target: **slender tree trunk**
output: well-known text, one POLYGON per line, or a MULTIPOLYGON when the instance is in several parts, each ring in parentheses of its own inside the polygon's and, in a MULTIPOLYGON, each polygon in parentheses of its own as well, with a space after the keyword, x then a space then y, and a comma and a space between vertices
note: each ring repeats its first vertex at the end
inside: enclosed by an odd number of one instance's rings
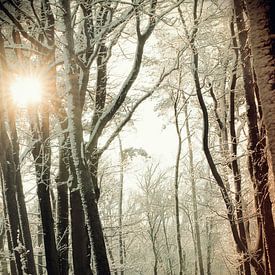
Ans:
POLYGON ((1 274, 4 275, 8 275, 8 268, 7 261, 5 253, 5 220, 4 216, 0 218, 0 256, 1 274))
POLYGON ((188 108, 186 103, 184 110, 185 116, 185 122, 187 138, 188 143, 189 157, 189 166, 191 178, 192 199, 193 213, 194 217, 195 237, 195 244, 196 242, 198 261, 199 265, 200 275, 204 275, 203 258, 201 246, 200 230, 199 223, 198 211, 197 202, 197 192, 196 187, 194 166, 193 153, 192 143, 190 130, 189 125, 189 121, 188 108))
POLYGON ((16 172, 15 167, 13 162, 11 145, 7 145, 8 136, 4 137, 5 141, 3 139, 4 132, 2 128, 1 130, 2 134, 0 140, 1 145, 5 145, 4 148, 0 148, 0 152, 5 152, 5 159, 2 155, 0 158, 0 165, 2 170, 3 178, 3 183, 4 197, 6 209, 7 214, 9 231, 11 236, 12 252, 15 258, 17 273, 22 275, 22 267, 20 257, 19 250, 15 249, 18 247, 20 240, 20 228, 18 211, 16 201, 16 188, 14 180, 16 172))
POLYGON ((11 238, 10 231, 6 229, 7 240, 9 252, 9 265, 11 274, 17 274, 17 271, 15 258, 13 253, 12 244, 11 238))
MULTIPOLYGON (((13 158, 12 144, 6 131, 6 127, 3 120, 5 116, 4 113, 3 94, 4 96, 3 84, 0 87, 0 152, 1 152, 0 156, 1 182, 2 184, 3 200, 8 223, 8 228, 7 229, 10 233, 11 241, 10 252, 14 255, 15 259, 16 267, 15 275, 18 274, 18 275, 23 274, 19 251, 17 248, 20 240, 20 231, 19 216, 17 206, 16 189, 16 185, 15 181, 16 177, 16 170, 13 158)), ((3 38, 0 32, 0 52, 3 57, 4 55, 3 38)), ((3 75, 2 73, 1 81, 4 82, 3 75)), ((3 72, 3 65, 1 62, 1 69, 3 72)))
POLYGON ((36 178, 37 184, 37 194, 38 198, 43 232, 44 243, 46 262, 46 267, 49 274, 55 275, 59 275, 58 257, 55 237, 54 230, 54 224, 51 201, 50 198, 50 173, 51 161, 49 139, 49 115, 48 106, 44 105, 43 107, 41 120, 41 129, 38 133, 38 118, 34 119, 34 114, 31 113, 32 119, 31 126, 32 130, 33 138, 36 142, 32 151, 35 163, 36 178))
MULTIPOLYGON (((96 87, 96 91, 94 109, 94 113, 92 118, 91 127, 91 132, 93 131, 102 113, 105 106, 106 100, 107 78, 107 49, 104 42, 102 41, 99 48, 98 55, 96 61, 97 66, 96 87)), ((100 157, 97 153, 98 148, 97 139, 90 150, 91 154, 89 157, 89 166, 91 177, 97 200, 99 200, 100 194, 100 190, 98 184, 98 166, 100 157)))
POLYGON ((164 216, 162 219, 163 230, 165 241, 165 243, 167 251, 167 257, 169 269, 169 274, 172 275, 173 275, 173 270, 171 258, 170 253, 170 244, 169 246, 167 231, 164 216))
MULTIPOLYGON (((37 257, 38 273, 39 275, 43 275, 44 274, 43 265, 43 230, 41 224, 41 216, 42 215, 38 214, 38 219, 37 232, 37 245, 39 248, 38 252, 37 253, 37 257)), ((39 204, 38 203, 37 208, 38 213, 40 212, 39 204)))
POLYGON ((176 98, 174 104, 174 113, 176 130, 177 134, 178 144, 176 159, 175 169, 174 186, 175 211, 176 225, 176 234, 177 246, 179 262, 179 275, 183 275, 183 258, 182 251, 181 236, 180 223, 179 202, 179 197, 178 193, 179 185, 179 175, 180 161, 182 148, 182 144, 181 131, 178 119, 179 114, 178 109, 179 94, 177 92, 176 98))
POLYGON ((158 275, 158 255, 156 247, 156 243, 154 239, 152 242, 153 249, 154 259, 153 273, 154 275, 158 275))
MULTIPOLYGON (((26 256, 27 260, 26 265, 26 273, 36 275, 36 270, 33 249, 32 241, 28 218, 22 181, 20 168, 19 153, 19 147, 17 131, 16 126, 16 105, 15 107, 12 101, 12 98, 7 95, 8 100, 7 109, 10 131, 11 140, 13 149, 14 162, 16 169, 16 178, 15 182, 16 182, 18 210, 19 216, 20 227, 22 232, 22 238, 23 244, 28 252, 26 256)), ((19 32, 13 28, 12 36, 13 34, 13 39, 15 44, 20 46, 22 43, 19 32)), ((19 61, 22 62, 23 60, 23 56, 21 50, 17 48, 16 54, 19 61)))
POLYGON ((105 238, 106 247, 108 252, 108 254, 111 262, 112 268, 113 266, 112 270, 113 269, 112 271, 114 275, 118 275, 118 272, 116 266, 115 260, 112 249, 106 236, 105 238))
POLYGON ((123 275, 124 275, 124 264, 123 241, 123 195, 124 175, 124 162, 123 151, 122 142, 120 136, 118 135, 119 144, 120 152, 120 176, 119 195, 119 214, 118 212, 119 218, 119 254, 120 270, 120 274, 123 275))
POLYGON ((207 255, 206 254, 207 268, 207 275, 211 275, 212 273, 212 254, 213 238, 212 234, 213 236, 212 230, 213 232, 213 220, 211 216, 210 219, 206 221, 206 229, 207 243, 207 247, 206 251, 207 255))
MULTIPOLYGON (((16 229, 17 233, 12 233, 13 229, 11 229, 11 234, 13 246, 20 243, 20 247, 17 249, 22 259, 20 265, 19 262, 19 256, 16 256, 17 266, 18 264, 21 270, 21 264, 22 262, 22 268, 24 272, 34 274, 36 274, 31 236, 30 231, 22 183, 20 170, 19 155, 19 147, 16 126, 16 121, 15 109, 12 103, 9 93, 5 91, 6 87, 1 87, 1 97, 5 98, 6 102, 6 106, 3 105, 4 101, 0 100, 3 113, 6 108, 11 140, 8 138, 5 126, 1 126, 2 136, 2 143, 4 147, 1 151, 7 150, 5 156, 2 160, 6 157, 7 165, 1 165, 9 174, 7 179, 5 174, 3 173, 4 184, 7 180, 11 181, 10 184, 14 185, 13 190, 15 197, 12 203, 17 209, 12 210, 17 212, 14 222, 19 223, 19 227, 16 229)), ((0 48, 2 58, 1 59, 1 66, 4 73, 2 75, 2 83, 8 81, 7 74, 8 70, 6 66, 6 59, 4 47, 4 41, 1 33, 0 32, 1 37, 0 48)), ((13 37, 20 35, 13 30, 13 37)), ((11 203, 6 202, 7 207, 11 203)), ((7 209, 8 217, 10 211, 7 209)), ((14 43, 19 43, 16 39, 14 43)), ((21 273, 22 271, 17 271, 21 273)))
MULTIPOLYGON (((22 235, 22 242, 25 248, 28 253, 26 253, 26 260, 24 269, 27 274, 36 274, 35 262, 34 259, 32 242, 28 219, 22 182, 20 170, 19 155, 19 149, 17 133, 16 129, 15 120, 14 107, 12 110, 8 109, 9 115, 9 121, 11 132, 11 138, 13 155, 13 159, 15 167, 15 171, 16 175, 15 176, 16 194, 19 219, 21 235, 22 235)), ((10 108, 12 104, 11 105, 7 108, 10 108)))
MULTIPOLYGON (((232 45, 234 50, 234 59, 231 77, 230 90, 230 116, 229 122, 230 126, 231 148, 232 159, 231 164, 233 174, 234 178, 235 190, 235 197, 236 211, 238 222, 238 226, 240 238, 244 246, 248 249, 247 239, 246 237, 244 221, 243 214, 243 208, 241 182, 241 175, 237 158, 237 143, 238 143, 236 134, 235 125, 235 91, 237 79, 238 54, 238 48, 234 26, 234 18, 232 15, 232 19, 230 25, 232 41, 232 45)), ((251 273, 250 265, 249 261, 249 257, 245 253, 242 255, 243 259, 243 263, 240 264, 243 265, 243 270, 245 275, 250 275, 251 273)))
MULTIPOLYGON (((203 138, 203 149, 210 168, 213 175, 220 189, 225 205, 227 209, 227 215, 230 226, 234 240, 239 250, 243 252, 243 253, 247 253, 247 249, 243 244, 240 238, 233 210, 233 204, 231 199, 226 188, 222 179, 217 169, 208 146, 208 135, 209 127, 208 114, 207 110, 202 94, 198 73, 197 71, 198 67, 198 56, 197 52, 195 48, 193 48, 194 68, 193 72, 195 85, 196 87, 197 95, 203 114, 204 125, 203 138)), ((254 267, 259 267, 259 263, 254 255, 251 255, 251 262, 254 267)))
POLYGON ((63 147, 67 146, 66 141, 60 143, 59 154, 59 170, 58 175, 56 179, 57 187, 57 211, 56 215, 57 215, 56 219, 57 231, 57 244, 59 263, 59 272, 63 275, 67 275, 69 270, 68 259, 68 254, 69 246, 68 242, 69 232, 68 209, 68 178, 69 174, 68 171, 69 167, 68 158, 69 157, 66 153, 67 149, 63 147))
POLYGON ((15 258, 14 257, 14 252, 12 246, 11 235, 10 231, 8 227, 8 221, 6 209, 4 192, 3 191, 3 180, 4 180, 3 176, 2 169, 0 169, 0 178, 1 188, 3 200, 3 209, 4 215, 5 231, 7 239, 8 251, 9 265, 11 274, 17 274, 15 258))

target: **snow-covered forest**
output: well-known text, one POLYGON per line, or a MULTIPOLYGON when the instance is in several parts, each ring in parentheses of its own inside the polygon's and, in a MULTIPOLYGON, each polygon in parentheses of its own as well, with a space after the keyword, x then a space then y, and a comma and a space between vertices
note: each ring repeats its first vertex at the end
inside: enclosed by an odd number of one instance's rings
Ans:
POLYGON ((167 274, 172 275, 275 274, 275 181, 275 48, 275 3, 267 0, 13 0, 0 0, 0 259, 0 274, 7 275, 70 275, 104 275, 167 274))

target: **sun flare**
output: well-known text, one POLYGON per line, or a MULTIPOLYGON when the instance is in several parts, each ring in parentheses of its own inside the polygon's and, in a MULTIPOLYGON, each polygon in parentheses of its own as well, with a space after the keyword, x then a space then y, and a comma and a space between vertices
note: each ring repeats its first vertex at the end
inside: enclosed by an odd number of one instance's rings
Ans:
POLYGON ((40 79, 36 77, 30 76, 20 76, 15 79, 15 80, 11 85, 10 90, 11 88, 12 97, 15 103, 20 105, 25 106, 29 104, 34 104, 40 102, 42 95, 42 84, 40 79))

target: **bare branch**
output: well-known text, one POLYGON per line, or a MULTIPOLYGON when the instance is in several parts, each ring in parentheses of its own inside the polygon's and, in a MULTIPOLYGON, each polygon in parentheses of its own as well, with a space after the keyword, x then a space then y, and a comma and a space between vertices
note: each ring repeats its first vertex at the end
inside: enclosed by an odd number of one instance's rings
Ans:
POLYGON ((51 49, 42 44, 37 40, 28 34, 24 29, 20 22, 6 9, 4 5, 0 2, 0 8, 7 16, 18 29, 22 35, 22 36, 28 40, 35 46, 46 52, 49 52, 51 49))

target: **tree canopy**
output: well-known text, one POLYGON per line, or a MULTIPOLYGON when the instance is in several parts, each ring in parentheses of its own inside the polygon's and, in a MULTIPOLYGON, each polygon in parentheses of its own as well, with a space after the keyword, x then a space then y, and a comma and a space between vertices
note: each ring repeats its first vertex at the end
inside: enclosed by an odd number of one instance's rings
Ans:
POLYGON ((162 274, 245 274, 275 274, 275 202, 275 144, 274 5, 273 1, 255 0, 228 1, 212 0, 131 0, 84 0, 0 0, 0 181, 1 185, 0 248, 0 273, 4 275, 43 274, 55 275, 162 274))

